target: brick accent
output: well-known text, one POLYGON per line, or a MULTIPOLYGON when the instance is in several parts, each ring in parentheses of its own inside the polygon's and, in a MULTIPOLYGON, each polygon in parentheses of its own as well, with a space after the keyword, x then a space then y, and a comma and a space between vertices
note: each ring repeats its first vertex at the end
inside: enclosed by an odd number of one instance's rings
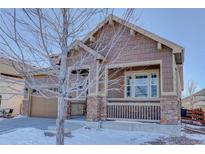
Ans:
POLYGON ((87 121, 94 121, 105 120, 106 118, 106 107, 107 101, 106 97, 102 96, 88 96, 87 101, 87 118, 86 116, 87 121))
POLYGON ((163 96, 160 102, 161 112, 161 117, 160 124, 171 125, 175 125, 180 123, 180 102, 176 96, 163 96))

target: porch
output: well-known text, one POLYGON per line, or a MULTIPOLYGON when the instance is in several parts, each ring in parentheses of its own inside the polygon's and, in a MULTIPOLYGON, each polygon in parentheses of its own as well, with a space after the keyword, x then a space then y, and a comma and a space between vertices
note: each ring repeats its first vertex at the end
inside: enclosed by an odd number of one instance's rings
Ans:
POLYGON ((161 95, 161 80, 160 65, 158 64, 143 66, 134 66, 115 68, 108 68, 107 89, 107 94, 106 117, 107 120, 116 120, 132 121, 149 122, 160 123, 161 111, 160 105, 161 95))

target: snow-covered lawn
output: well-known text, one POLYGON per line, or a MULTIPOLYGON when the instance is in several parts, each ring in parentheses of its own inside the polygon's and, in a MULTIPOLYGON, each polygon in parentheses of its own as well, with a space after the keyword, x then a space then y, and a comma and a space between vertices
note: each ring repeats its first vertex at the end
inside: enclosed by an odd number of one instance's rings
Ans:
MULTIPOLYGON (((163 139, 167 139, 165 140, 169 141, 169 137, 165 135, 153 133, 141 132, 124 131, 105 129, 93 129, 95 128, 90 129, 80 128, 80 129, 73 131, 72 132, 72 137, 66 137, 65 140, 65 144, 153 144, 158 143, 158 140, 163 139)), ((44 131, 39 129, 31 128, 20 128, 0 135, 0 144, 55 144, 55 137, 49 137, 44 135, 44 131)), ((205 135, 193 134, 189 134, 183 133, 183 137, 190 138, 190 140, 195 139, 199 140, 205 144, 205 135)), ((170 142, 166 142, 167 145, 170 142)))
MULTIPOLYGON (((158 134, 148 134, 144 132, 135 132, 123 131, 104 129, 88 129, 82 128, 71 132, 72 133, 72 137, 66 137, 65 140, 65 144, 142 144, 145 142, 151 141, 156 139, 160 137, 162 137, 162 135, 158 134)), ((55 137, 49 137, 44 135, 44 131, 42 130, 37 129, 33 128, 22 128, 0 135, 0 144, 55 144, 55 137)))

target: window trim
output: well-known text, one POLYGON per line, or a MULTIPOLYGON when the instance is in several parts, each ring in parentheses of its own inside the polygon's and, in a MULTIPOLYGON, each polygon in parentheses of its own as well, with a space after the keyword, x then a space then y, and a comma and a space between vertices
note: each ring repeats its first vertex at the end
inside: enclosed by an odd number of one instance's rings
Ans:
POLYGON ((159 98, 160 86, 160 80, 159 69, 151 69, 149 70, 145 70, 141 71, 143 70, 135 71, 125 71, 124 80, 124 98, 130 99, 128 98, 137 99, 154 99, 159 98), (148 96, 146 97, 135 97, 135 82, 134 80, 136 75, 146 75, 148 76, 147 80, 148 78, 148 96), (157 96, 155 97, 151 97, 151 75, 152 73, 156 73, 158 79, 157 82, 157 96), (128 76, 132 76, 131 89, 131 96, 129 97, 127 97, 127 77, 130 77, 128 76))

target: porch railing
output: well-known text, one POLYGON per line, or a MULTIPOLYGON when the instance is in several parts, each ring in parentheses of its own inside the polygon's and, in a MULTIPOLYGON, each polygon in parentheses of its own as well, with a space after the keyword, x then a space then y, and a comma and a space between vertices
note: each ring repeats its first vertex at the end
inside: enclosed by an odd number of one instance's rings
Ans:
POLYGON ((107 106, 107 119, 116 120, 130 120, 155 122, 159 122, 160 120, 160 104, 158 103, 118 103, 114 102, 116 103, 108 103, 107 106))

